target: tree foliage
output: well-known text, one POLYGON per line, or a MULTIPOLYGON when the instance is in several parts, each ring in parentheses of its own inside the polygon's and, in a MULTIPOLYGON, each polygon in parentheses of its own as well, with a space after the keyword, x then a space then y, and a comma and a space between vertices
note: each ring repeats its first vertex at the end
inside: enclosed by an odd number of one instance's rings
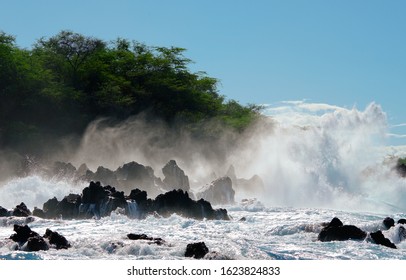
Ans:
POLYGON ((72 134, 80 135, 91 121, 101 117, 108 117, 119 121, 146 111, 149 117, 162 119, 169 125, 180 124, 198 132, 203 123, 216 122, 238 131, 244 130, 259 114, 259 106, 242 106, 235 100, 227 101, 217 92, 218 80, 208 76, 203 72, 192 73, 187 66, 192 62, 184 56, 185 49, 176 47, 154 47, 120 38, 112 42, 108 42, 69 31, 62 31, 51 38, 40 38, 30 50, 18 48, 13 36, 0 32, 0 146, 18 147, 24 152, 29 152, 31 147, 38 145, 46 138, 55 138, 72 134))

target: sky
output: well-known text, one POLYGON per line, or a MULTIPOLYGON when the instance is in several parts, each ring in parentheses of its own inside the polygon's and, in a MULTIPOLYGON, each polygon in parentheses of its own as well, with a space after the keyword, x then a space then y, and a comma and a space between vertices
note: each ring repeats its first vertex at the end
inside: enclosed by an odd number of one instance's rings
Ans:
POLYGON ((54 0, 18 1, 0 0, 0 30, 16 37, 17 46, 29 49, 40 37, 50 37, 63 30, 69 30, 108 41, 119 37, 144 43, 151 46, 181 47, 186 49, 185 56, 195 62, 189 66, 192 71, 205 71, 209 76, 219 79, 219 92, 228 99, 234 99, 243 104, 267 104, 271 106, 297 102, 333 106, 363 110, 372 102, 379 104, 388 116, 390 143, 396 145, 406 145, 406 115, 403 109, 406 103, 406 1, 346 0, 336 1, 300 0, 206 0, 202 1, 182 0, 82 0, 58 1, 54 0))

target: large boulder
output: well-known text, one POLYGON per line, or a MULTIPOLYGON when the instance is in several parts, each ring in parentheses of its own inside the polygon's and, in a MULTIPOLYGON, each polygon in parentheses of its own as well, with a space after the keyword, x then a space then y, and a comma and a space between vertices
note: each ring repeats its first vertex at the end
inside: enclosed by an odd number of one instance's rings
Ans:
POLYGON ((356 240, 363 240, 367 237, 367 233, 363 231, 357 227, 352 225, 345 225, 337 218, 333 218, 331 222, 324 227, 321 231, 318 236, 318 240, 323 242, 330 241, 335 241, 356 240))
POLYGON ((58 199, 55 197, 54 197, 50 199, 43 204, 43 209, 42 209, 45 215, 45 217, 49 218, 53 218, 57 217, 57 207, 59 203, 58 199))
POLYGON ((208 185, 201 188, 196 194, 196 199, 202 199, 206 200, 215 205, 220 205, 235 204, 234 196, 235 198, 235 192, 232 185, 232 181, 230 177, 222 177, 212 182, 208 185))
POLYGON ((181 190, 173 190, 163 194, 159 194, 153 202, 153 210, 160 215, 165 217, 169 216, 174 213, 185 217, 197 219, 224 219, 228 221, 229 217, 225 209, 218 209, 214 210, 209 202, 202 199, 197 201, 193 200, 189 197, 188 192, 181 190))
POLYGON ((67 249, 71 247, 70 243, 68 242, 66 238, 58 233, 58 232, 50 230, 51 229, 46 229, 45 235, 43 237, 48 239, 50 244, 55 246, 57 250, 58 249, 67 249))
POLYGON ((388 229, 394 226, 395 224, 395 223, 394 219, 390 217, 386 217, 383 221, 383 226, 384 224, 385 229, 388 229))
POLYGON ((79 207, 81 204, 81 196, 77 194, 70 194, 66 196, 57 204, 56 216, 65 219, 73 219, 77 217, 79 212, 79 207))
POLYGON ((39 234, 31 230, 31 228, 26 225, 22 226, 17 224, 14 224, 14 228, 13 228, 16 233, 11 235, 10 238, 11 239, 14 241, 19 243, 22 244, 28 241, 29 238, 32 237, 39 236, 39 234))
POLYGON ((181 189, 185 191, 189 191, 190 189, 189 180, 188 176, 186 176, 184 171, 178 166, 175 160, 170 160, 162 169, 163 174, 165 177, 163 181, 163 182, 165 189, 169 190, 176 189, 181 189))
POLYGON ((11 235, 10 237, 13 241, 18 243, 18 247, 16 248, 26 251, 31 251, 48 250, 49 248, 48 244, 45 241, 38 233, 33 231, 26 225, 22 226, 15 224, 14 226, 14 230, 16 233, 11 235))
POLYGON ((35 236, 33 237, 29 237, 27 241, 21 248, 22 250, 27 251, 37 251, 44 250, 44 251, 49 249, 49 247, 47 243, 42 236, 35 236))
POLYGON ((370 233, 370 236, 375 243, 381 245, 391 248, 396 249, 396 245, 391 242, 390 240, 386 238, 380 230, 378 230, 378 231, 370 233))
POLYGON ((209 250, 205 244, 204 242, 197 242, 199 243, 194 243, 188 244, 186 248, 185 257, 192 257, 198 259, 200 259, 204 257, 209 251, 209 250))
POLYGON ((12 216, 23 217, 27 217, 31 215, 32 214, 31 212, 26 205, 22 202, 14 208, 12 212, 12 216))

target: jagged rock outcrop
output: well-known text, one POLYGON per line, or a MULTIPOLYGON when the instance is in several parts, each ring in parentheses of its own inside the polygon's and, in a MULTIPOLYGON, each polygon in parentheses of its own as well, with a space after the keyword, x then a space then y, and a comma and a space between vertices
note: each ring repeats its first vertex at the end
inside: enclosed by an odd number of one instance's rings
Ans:
POLYGON ((22 217, 27 217, 31 215, 32 214, 31 212, 23 202, 22 202, 14 208, 12 214, 13 216, 22 217))
POLYGON ((165 177, 163 181, 164 187, 164 188, 168 190, 177 189, 181 189, 185 191, 189 191, 190 189, 189 180, 188 176, 186 176, 184 171, 178 166, 175 160, 170 160, 162 169, 163 174, 165 177))
POLYGON ((34 213, 43 218, 61 218, 65 219, 84 218, 98 218, 109 215, 115 210, 120 209, 127 215, 132 218, 144 218, 148 215, 154 213, 160 216, 166 217, 175 213, 187 217, 197 219, 229 219, 228 212, 224 209, 213 209, 210 203, 202 199, 197 201, 190 198, 187 192, 180 190, 174 190, 157 196, 154 200, 147 197, 147 192, 142 190, 136 189, 132 190, 129 196, 125 196, 124 192, 118 191, 113 187, 109 186, 103 186, 98 182, 91 181, 89 186, 83 189, 81 195, 75 194, 70 194, 60 201, 55 197, 45 202, 42 209, 36 209, 34 213))
POLYGON ((160 180, 154 175, 154 170, 149 166, 145 166, 134 161, 127 163, 120 167, 115 171, 117 178, 119 186, 127 190, 129 190, 135 187, 147 191, 151 196, 155 196, 162 192, 159 189, 160 184, 160 180))
POLYGON ((196 198, 206 200, 215 205, 226 205, 235 203, 235 192, 233 188, 232 181, 230 177, 222 177, 215 180, 208 185, 201 188, 196 194, 196 198))

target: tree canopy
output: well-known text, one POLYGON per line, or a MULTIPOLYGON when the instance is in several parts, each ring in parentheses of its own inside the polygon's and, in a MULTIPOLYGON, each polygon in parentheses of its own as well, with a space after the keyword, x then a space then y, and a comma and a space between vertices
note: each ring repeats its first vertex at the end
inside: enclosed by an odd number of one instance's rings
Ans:
POLYGON ((192 60, 184 56, 185 49, 177 47, 153 47, 138 42, 120 38, 110 42, 68 31, 63 31, 49 38, 40 38, 31 49, 23 49, 17 46, 13 36, 0 32, 0 146, 17 148, 22 152, 29 152, 46 138, 55 138, 73 134, 80 135, 91 121, 101 117, 106 117, 119 121, 144 112, 151 118, 157 118, 165 121, 168 125, 181 124, 200 134, 199 129, 203 123, 215 122, 237 131, 243 131, 259 114, 260 107, 254 105, 244 106, 233 100, 228 101, 218 93, 218 80, 209 76, 203 72, 192 73, 188 67, 192 60))

